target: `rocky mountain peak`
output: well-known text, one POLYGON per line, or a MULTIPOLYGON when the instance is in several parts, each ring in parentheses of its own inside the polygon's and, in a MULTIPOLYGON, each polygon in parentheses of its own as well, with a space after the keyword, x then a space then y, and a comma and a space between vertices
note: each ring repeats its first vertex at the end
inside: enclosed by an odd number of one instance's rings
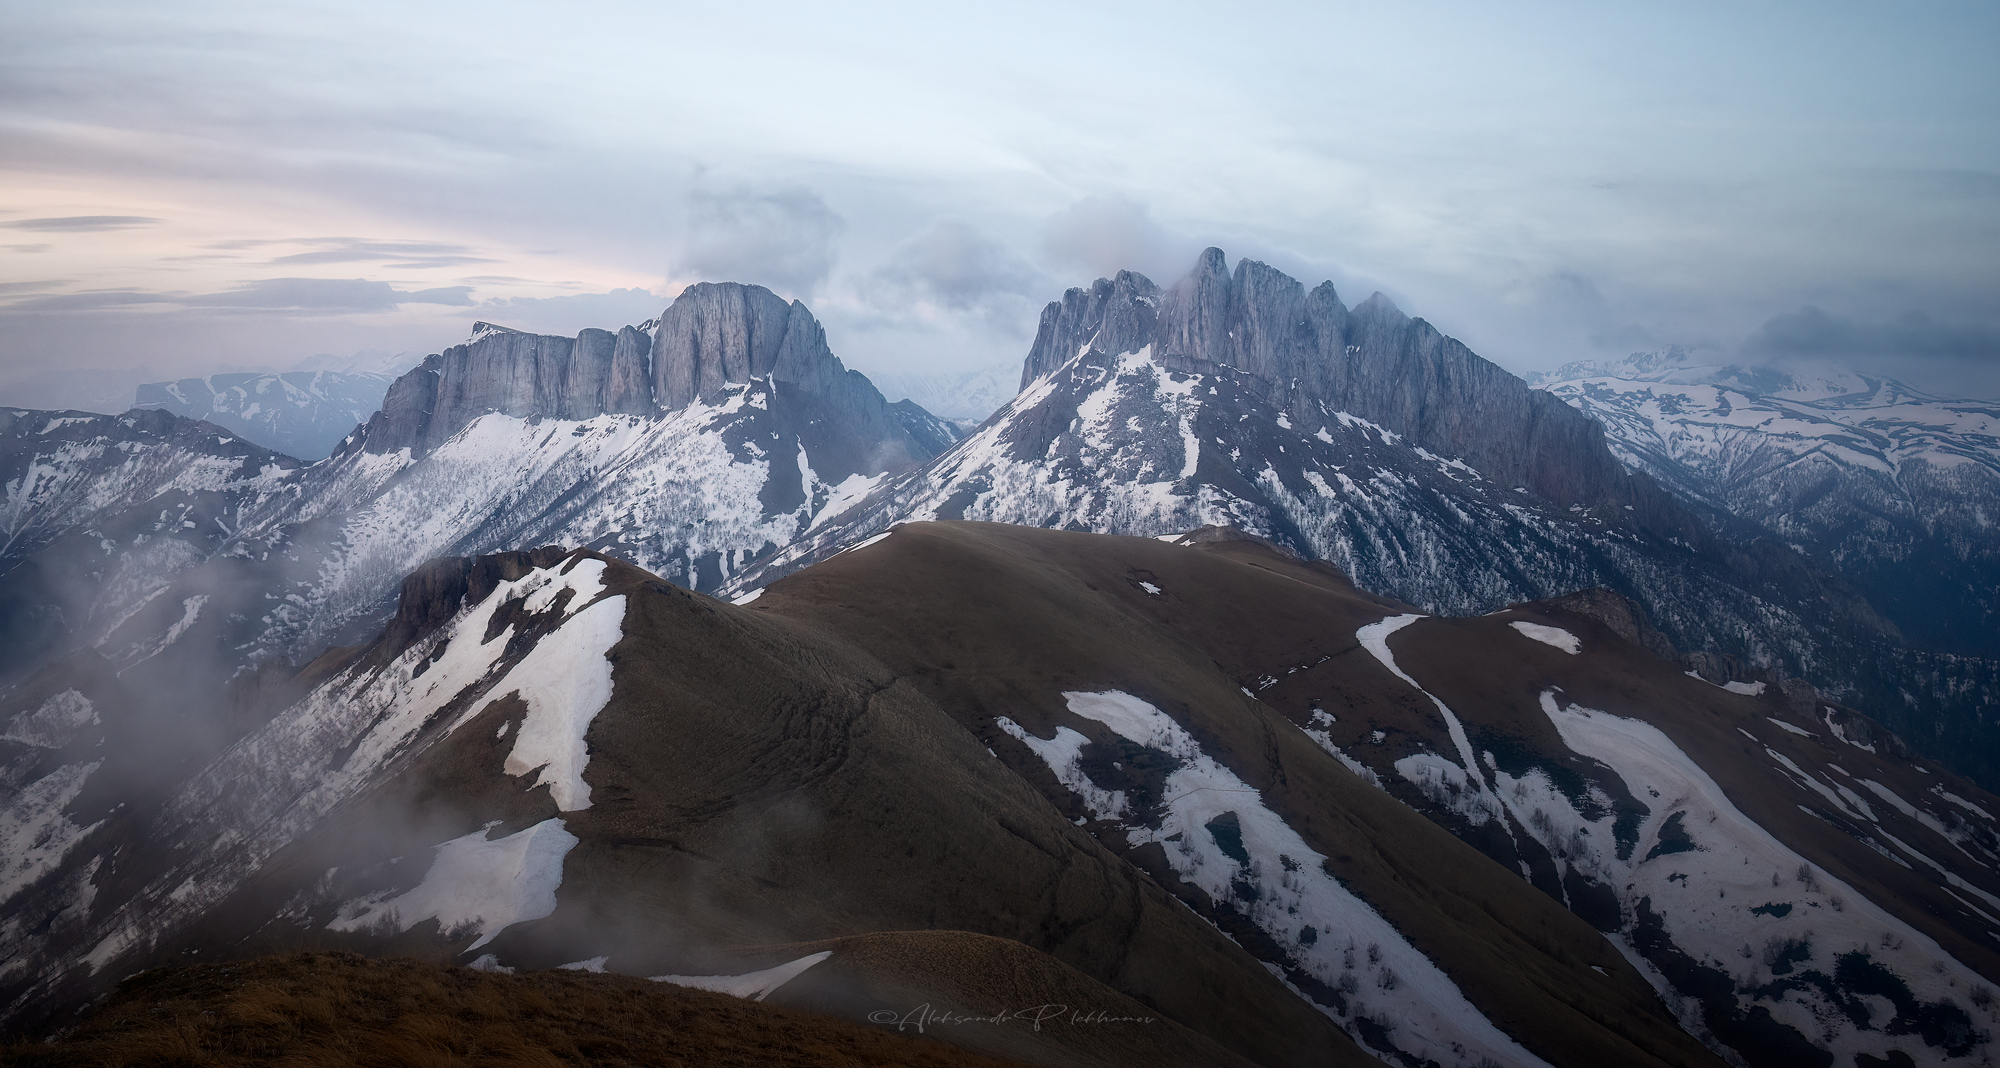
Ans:
POLYGON ((1376 321, 1398 326, 1408 322, 1410 318, 1393 301, 1380 291, 1376 291, 1352 310, 1352 316, 1358 319, 1376 321))
POLYGON ((501 333, 516 334, 525 332, 498 324, 481 321, 475 321, 465 344, 470 344, 491 333, 501 333))
POLYGON ((481 415, 494 412, 519 418, 587 419, 606 414, 647 415, 677 410, 728 385, 763 377, 821 395, 847 392, 846 371, 827 346, 824 330, 802 302, 788 302, 761 286, 705 282, 688 287, 654 322, 613 332, 589 327, 573 338, 529 333, 489 322, 476 322, 467 342, 431 356, 391 385, 380 411, 349 447, 381 454, 408 447, 416 456, 429 453, 481 415))
POLYGON ((801 301, 789 302, 761 286, 704 282, 688 287, 663 314, 655 331, 654 394, 659 406, 676 409, 723 385, 767 376, 821 393, 844 369, 827 346, 824 330, 801 301))
POLYGON ((1205 249, 1189 273, 1163 291, 1145 277, 1127 272, 1069 292, 1046 308, 1023 372, 1023 387, 1087 353, 1118 354, 1152 346, 1154 358, 1170 370, 1206 374, 1224 366, 1252 377, 1266 402, 1296 414, 1314 408, 1360 416, 1438 454, 1462 459, 1498 483, 1521 487, 1559 505, 1592 508, 1616 524, 1638 523, 1670 537, 1699 538, 1698 526, 1649 482, 1629 475, 1607 449, 1600 428, 1584 417, 1376 294, 1349 311, 1329 281, 1311 289, 1266 263, 1241 259, 1232 273, 1220 248, 1205 249))

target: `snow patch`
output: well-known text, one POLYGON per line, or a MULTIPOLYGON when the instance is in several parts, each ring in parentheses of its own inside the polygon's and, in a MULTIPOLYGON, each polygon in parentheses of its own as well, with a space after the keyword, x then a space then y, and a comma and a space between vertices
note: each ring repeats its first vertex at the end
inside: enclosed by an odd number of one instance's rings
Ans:
POLYGON ((59 749, 70 743, 74 736, 86 726, 97 725, 100 721, 91 701, 77 690, 69 689, 48 697, 34 710, 20 713, 11 718, 5 732, 0 734, 0 742, 11 742, 46 749, 59 749))
POLYGON ((406 932, 427 919, 436 919, 442 931, 476 930, 479 936, 466 951, 481 948, 512 924, 544 918, 555 911, 564 858, 580 841, 566 830, 562 818, 552 818, 504 838, 488 841, 484 829, 438 845, 434 861, 419 886, 385 902, 364 899, 344 905, 327 928, 352 933, 385 924, 406 932))
MULTIPOLYGON (((495 700, 517 692, 528 709, 503 768, 516 777, 540 769, 541 773, 531 785, 547 785, 559 811, 570 812, 590 808, 590 788, 582 776, 588 759, 585 736, 591 722, 612 696, 612 673, 607 654, 621 638, 626 599, 620 595, 600 600, 577 613, 541 639, 465 717, 475 716, 495 700)), ((602 572, 601 561, 584 560, 573 570, 581 572, 587 564, 602 572)))
POLYGON ((1530 639, 1554 647, 1572 655, 1578 654, 1580 649, 1580 641, 1575 635, 1565 629, 1524 621, 1513 621, 1508 626, 1530 639))
POLYGON ((649 977, 654 981, 723 993, 742 998, 760 1001, 795 977, 830 957, 833 951, 821 951, 772 968, 738 975, 689 976, 683 975, 664 975, 649 977))
POLYGON ((8 901, 56 868, 77 844, 103 821, 79 828, 64 809, 81 793, 88 778, 103 764, 101 760, 88 763, 64 765, 19 789, 0 810, 0 905, 8 901))

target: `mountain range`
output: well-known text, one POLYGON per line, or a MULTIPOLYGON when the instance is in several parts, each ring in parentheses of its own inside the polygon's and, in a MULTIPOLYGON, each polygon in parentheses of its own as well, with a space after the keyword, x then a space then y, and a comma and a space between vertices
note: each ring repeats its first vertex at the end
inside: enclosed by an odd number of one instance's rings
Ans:
POLYGON ((1685 500, 1758 523, 1805 554, 1829 561, 1914 643, 1926 648, 1985 657, 2000 655, 2000 524, 1992 503, 2000 496, 2000 402, 1939 399, 1892 380, 1854 374, 1798 375, 1768 368, 1704 364, 1685 351, 1670 350, 1611 363, 1567 365, 1534 382, 1605 425, 1612 449, 1630 469, 1644 471, 1685 500))
POLYGON ((134 408, 165 410, 188 418, 208 421, 285 454, 308 460, 323 459, 354 427, 376 412, 393 377, 373 372, 295 371, 279 373, 235 373, 142 384, 137 388, 134 408))
POLYGON ((1982 645, 1941 643, 1883 590, 1936 555, 1983 576, 1982 415, 1881 384, 1823 395, 1719 370, 1588 369, 1536 390, 1378 295, 1358 303, 1212 249, 1169 287, 1126 271, 1049 304, 1011 400, 969 431, 846 370, 805 305, 735 282, 692 285, 651 323, 557 338, 486 325, 391 382, 377 409, 310 464, 181 414, 0 411, 5 543, 0 549, 0 840, 0 1001, 9 1027, 50 1028, 133 970, 268 953, 343 950, 485 969, 575 968, 691 981, 850 1020, 940 997, 965 1014, 1050 991, 1159 1028, 953 1029, 946 1042, 1025 1063, 1889 1064, 1987 1055, 2000 913, 1990 719, 2000 680, 1982 645), (1869 523, 1893 489, 1921 521, 1869 523), (1807 414, 1728 421, 1758 404, 1807 414))

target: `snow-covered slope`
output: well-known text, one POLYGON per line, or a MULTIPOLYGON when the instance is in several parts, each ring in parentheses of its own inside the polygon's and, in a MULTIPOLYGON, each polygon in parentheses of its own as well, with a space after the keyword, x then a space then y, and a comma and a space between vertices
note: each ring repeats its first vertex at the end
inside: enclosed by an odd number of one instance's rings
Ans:
POLYGON ((1702 364, 1677 350, 1608 363, 1568 365, 1542 377, 1543 386, 1602 424, 1618 457, 1680 495, 1769 528, 1802 552, 1830 561, 1916 643, 1926 648, 1985 656, 2000 654, 2000 402, 1939 399, 1890 380, 1852 374, 1798 375, 1767 369, 1702 364))
POLYGON ((1691 1031, 1758 1064, 1828 1065, 1900 1050, 1925 1064, 1986 1052, 1994 1020, 1989 978, 2000 944, 1993 810, 1854 715, 1805 691, 1673 679, 1670 666, 1642 654, 1595 620, 1556 605, 1538 605, 1473 620, 1398 619, 1361 628, 1359 640, 1434 716, 1352 702, 1335 714, 1323 678, 1277 677, 1259 698, 1284 708, 1319 744, 1360 764, 1378 783, 1592 920, 1653 978, 1691 1031))
POLYGON ((327 371, 296 371, 283 373, 229 373, 139 385, 134 407, 162 410, 222 426, 271 449, 309 460, 325 458, 351 430, 379 409, 392 375, 327 371))
POLYGON ((211 424, 159 412, 135 411, 119 416, 0 408, 0 608, 0 685, 73 642, 102 643, 177 574, 201 563, 230 543, 245 514, 294 485, 303 465, 211 424))

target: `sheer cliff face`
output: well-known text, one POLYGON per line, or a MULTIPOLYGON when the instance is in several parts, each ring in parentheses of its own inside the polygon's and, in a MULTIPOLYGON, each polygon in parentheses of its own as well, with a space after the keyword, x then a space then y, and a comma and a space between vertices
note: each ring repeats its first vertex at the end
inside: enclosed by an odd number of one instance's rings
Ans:
POLYGON ((1460 457, 1500 484, 1522 486, 1551 502, 1623 513, 1651 532, 1692 542, 1704 537, 1698 525, 1648 480, 1632 478, 1609 452, 1600 427, 1420 320, 1406 316, 1379 293, 1349 310, 1328 282, 1308 292, 1301 283, 1265 264, 1243 259, 1230 273, 1221 249, 1206 249, 1191 272, 1166 290, 1130 271, 1070 292, 1044 310, 1037 338, 1023 370, 1023 388, 1086 352, 1110 355, 1139 351, 1149 344, 1161 366, 1194 374, 1230 367, 1260 383, 1266 402, 1281 406, 1323 405, 1379 424, 1441 455, 1460 457))
POLYGON ((359 443, 368 453, 386 453, 409 447, 416 456, 433 451, 482 414, 497 413, 520 418, 590 419, 603 414, 651 415, 678 410, 729 385, 765 379, 860 407, 853 413, 866 428, 897 436, 903 424, 874 390, 853 379, 827 345, 824 330, 802 302, 787 302, 763 287, 729 283, 701 283, 690 287, 664 312, 651 332, 628 326, 616 333, 588 328, 574 338, 529 334, 479 323, 472 340, 431 357, 390 387, 381 412, 370 421, 359 443))

